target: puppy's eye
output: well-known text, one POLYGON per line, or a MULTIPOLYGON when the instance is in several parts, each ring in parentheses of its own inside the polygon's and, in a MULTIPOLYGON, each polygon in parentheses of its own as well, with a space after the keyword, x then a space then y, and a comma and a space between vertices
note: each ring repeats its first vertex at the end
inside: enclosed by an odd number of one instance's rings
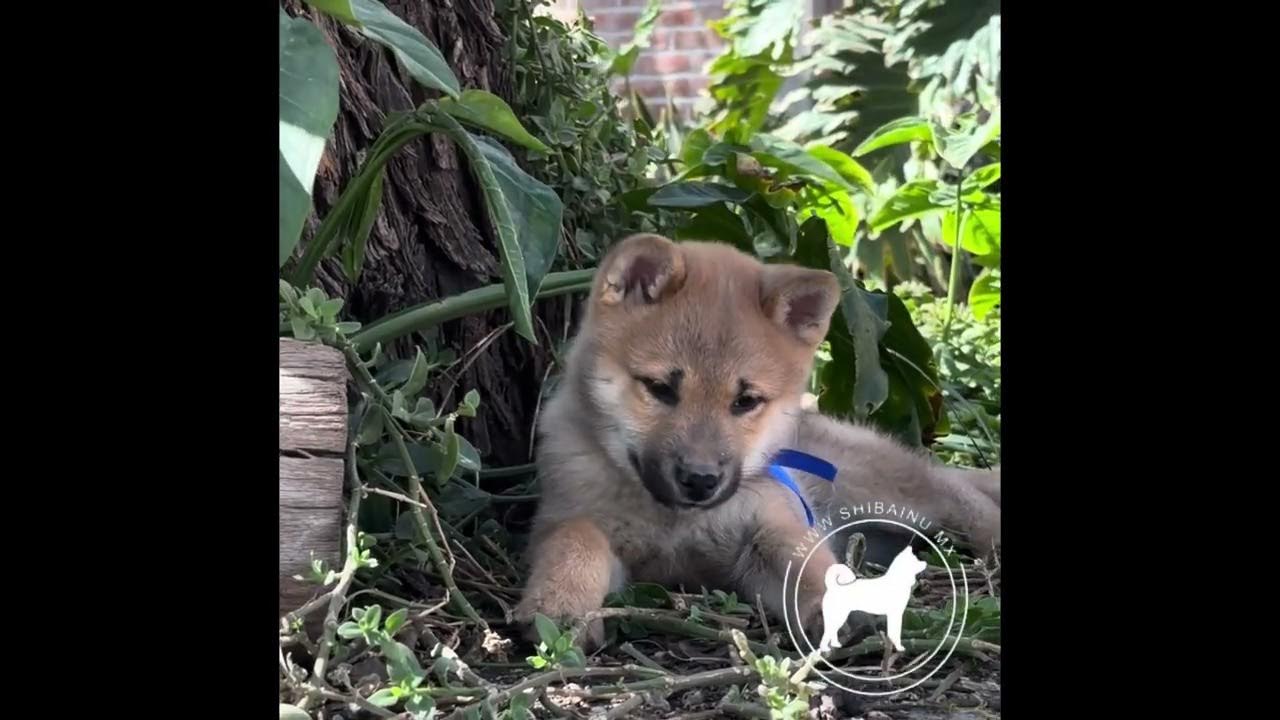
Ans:
POLYGON ((655 399, 664 404, 672 406, 677 405, 679 400, 677 392, 673 386, 650 378, 636 378, 644 385, 646 389, 655 399))
POLYGON ((752 411, 764 402, 764 399, 758 396, 745 394, 737 397, 733 402, 731 406, 731 413, 735 415, 743 415, 752 411))

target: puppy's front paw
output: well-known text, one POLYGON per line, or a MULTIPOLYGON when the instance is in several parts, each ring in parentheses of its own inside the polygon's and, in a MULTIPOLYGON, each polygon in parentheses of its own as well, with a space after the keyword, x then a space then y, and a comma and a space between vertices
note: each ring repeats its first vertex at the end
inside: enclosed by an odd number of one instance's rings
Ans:
POLYGON ((562 632, 579 629, 573 640, 586 653, 603 646, 605 639, 604 625, 602 619, 595 619, 579 628, 579 619, 597 607, 586 607, 576 610, 562 602, 546 603, 534 598, 526 598, 517 607, 514 612, 515 619, 519 626, 521 635, 525 640, 535 645, 543 641, 536 624, 536 616, 542 615, 556 624, 558 630, 562 632))

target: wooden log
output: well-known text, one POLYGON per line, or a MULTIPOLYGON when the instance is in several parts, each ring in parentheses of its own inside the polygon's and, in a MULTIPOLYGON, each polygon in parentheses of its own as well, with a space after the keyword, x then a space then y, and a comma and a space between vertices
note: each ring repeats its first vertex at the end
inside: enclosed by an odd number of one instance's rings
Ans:
POLYGON ((347 433, 346 368, 342 353, 328 346, 282 338, 280 342, 279 501, 279 598, 281 615, 296 609, 314 595, 318 586, 309 580, 301 582, 293 579, 294 575, 308 576, 312 557, 323 559, 330 568, 339 569, 344 517, 343 509, 344 452, 347 433))

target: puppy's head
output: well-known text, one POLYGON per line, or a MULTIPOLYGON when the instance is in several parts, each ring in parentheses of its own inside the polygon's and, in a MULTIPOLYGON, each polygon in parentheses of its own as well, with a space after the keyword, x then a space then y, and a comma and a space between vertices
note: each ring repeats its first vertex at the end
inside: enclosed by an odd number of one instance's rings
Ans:
POLYGON ((725 244, 677 243, 656 235, 634 235, 617 244, 600 264, 582 332, 590 339, 583 378, 585 394, 606 420, 599 424, 604 446, 618 465, 628 469, 658 501, 672 507, 711 507, 731 498, 743 476, 758 475, 775 450, 790 439, 818 344, 824 339, 840 294, 834 274, 795 266, 767 265, 725 244))

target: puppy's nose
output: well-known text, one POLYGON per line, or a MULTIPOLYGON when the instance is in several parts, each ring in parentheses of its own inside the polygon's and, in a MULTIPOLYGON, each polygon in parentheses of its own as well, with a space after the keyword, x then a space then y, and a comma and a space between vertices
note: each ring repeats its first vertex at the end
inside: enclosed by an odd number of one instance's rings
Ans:
POLYGON ((705 500, 711 497, 723 479, 724 471, 720 465, 711 464, 691 463, 678 460, 675 470, 676 479, 687 498, 695 502, 705 500))

